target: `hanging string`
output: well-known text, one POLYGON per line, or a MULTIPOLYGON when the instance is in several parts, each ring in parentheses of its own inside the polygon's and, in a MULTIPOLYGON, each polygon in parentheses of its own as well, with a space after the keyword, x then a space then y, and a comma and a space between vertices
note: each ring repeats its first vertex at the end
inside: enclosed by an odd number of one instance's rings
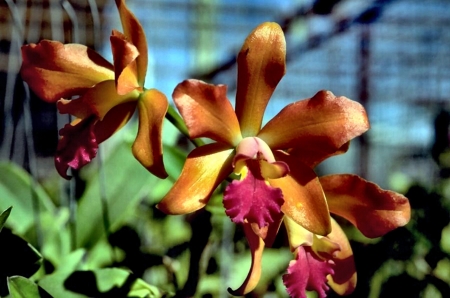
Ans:
MULTIPOLYGON (((68 222, 70 234, 71 244, 71 250, 75 250, 77 247, 76 221, 77 208, 76 193, 76 179, 71 179, 68 186, 69 188, 68 206, 69 212, 69 222, 68 222)), ((69 42, 78 43, 80 38, 79 25, 78 19, 75 11, 72 6, 67 0, 61 1, 61 5, 66 12, 69 18, 72 25, 72 40, 69 42)), ((58 117, 58 127, 63 127, 67 120, 63 121, 62 117, 58 117)), ((68 118, 69 122, 73 121, 69 113, 68 118)))

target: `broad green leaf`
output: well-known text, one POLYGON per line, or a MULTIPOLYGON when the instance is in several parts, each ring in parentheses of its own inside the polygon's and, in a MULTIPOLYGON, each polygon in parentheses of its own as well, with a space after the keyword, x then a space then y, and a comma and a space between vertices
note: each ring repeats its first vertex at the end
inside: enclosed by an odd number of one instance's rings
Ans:
POLYGON ((180 174, 188 153, 183 151, 178 147, 175 146, 177 145, 164 145, 164 161, 166 169, 169 175, 172 179, 177 179, 180 174))
POLYGON ((436 267, 434 271, 433 270, 433 275, 442 280, 448 284, 450 284, 450 274, 449 276, 450 268, 450 260, 447 258, 443 258, 445 259, 442 259, 438 262, 436 267))
POLYGON ((38 298, 51 297, 50 295, 41 289, 39 289, 38 285, 32 281, 24 277, 20 276, 14 276, 12 277, 8 277, 7 281, 8 283, 8 287, 10 294, 11 298, 38 298))
POLYGON ((108 242, 104 236, 103 238, 96 243, 89 251, 85 260, 88 268, 86 269, 90 269, 101 268, 110 265, 115 260, 120 260, 123 253, 121 250, 115 250, 108 242))
POLYGON ((11 227, 17 234, 24 235, 27 230, 35 226, 34 219, 35 212, 34 207, 39 212, 47 212, 54 213, 55 207, 50 198, 40 185, 24 170, 18 166, 10 162, 6 163, 4 162, 0 164, 0 211, 13 205, 14 212, 9 216, 7 226, 11 227))
POLYGON ((445 227, 444 228, 441 233, 441 241, 440 245, 442 250, 447 253, 450 254, 450 224, 445 227))
POLYGON ((133 285, 129 293, 128 292, 128 297, 162 297, 164 296, 164 292, 152 285, 150 285, 141 279, 137 279, 133 285))
MULTIPOLYGON (((118 268, 105 268, 103 269, 98 269, 93 271, 97 279, 98 290, 103 293, 108 291, 115 287, 121 288, 129 278, 131 273, 125 270, 118 268)), ((142 280, 137 278, 133 283, 128 294, 128 297, 135 297, 136 293, 140 293, 139 297, 161 297, 162 293, 156 287, 149 285, 142 280)))
POLYGON ((136 277, 129 272, 125 270, 117 268, 106 268, 87 271, 74 271, 64 282, 65 287, 69 290, 90 297, 161 297, 162 293, 160 290, 153 286, 147 284, 142 280, 136 277))
POLYGON ((71 252, 71 244, 70 233, 68 225, 69 217, 69 210, 65 207, 60 207, 57 213, 53 214, 46 213, 41 215, 41 228, 43 236, 42 246, 41 246, 40 250, 45 259, 50 261, 55 267, 58 267, 61 260, 71 252))
POLYGON ((12 206, 3 211, 0 215, 0 233, 5 223, 11 212, 12 206))
POLYGON ((64 287, 64 283, 68 276, 74 271, 83 269, 83 260, 87 252, 83 249, 79 249, 62 258, 62 259, 59 263, 59 265, 54 272, 50 274, 45 276, 40 280, 38 284, 49 293, 54 297, 75 298, 85 298, 85 296, 69 291, 64 287))
POLYGON ((104 193, 107 204, 108 214, 108 218, 111 230, 115 230, 123 221, 128 213, 133 210, 141 199, 147 195, 151 188, 160 180, 152 175, 136 161, 130 152, 130 147, 128 143, 123 142, 117 144, 106 157, 103 163, 102 171, 104 171, 104 180, 97 174, 87 179, 87 187, 79 203, 77 211, 77 247, 92 247, 100 239, 105 235, 103 212, 103 208, 101 200, 102 193, 104 193))

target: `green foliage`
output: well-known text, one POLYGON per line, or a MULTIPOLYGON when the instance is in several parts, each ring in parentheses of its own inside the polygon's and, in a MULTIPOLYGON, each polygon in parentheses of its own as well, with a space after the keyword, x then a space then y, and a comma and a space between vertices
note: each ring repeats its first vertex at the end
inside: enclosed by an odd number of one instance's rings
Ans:
POLYGON ((0 177, 2 177, 0 181, 0 211, 12 205, 14 210, 8 220, 8 225, 18 234, 23 235, 31 229, 35 229, 35 211, 40 214, 47 214, 55 212, 55 207, 51 199, 40 185, 35 182, 25 170, 12 163, 0 163, 0 177))
POLYGON ((41 288, 29 279, 19 276, 14 276, 9 278, 8 279, 8 286, 11 298, 46 298, 51 296, 41 288))
POLYGON ((38 270, 41 265, 41 256, 35 248, 20 237, 14 234, 8 229, 2 229, 11 212, 12 208, 11 206, 0 214, 0 296, 5 296, 8 292, 7 288, 8 288, 12 297, 39 297, 39 293, 36 285, 31 281, 26 278, 31 276, 38 270))
POLYGON ((0 214, 0 233, 5 223, 11 212, 12 208, 13 207, 9 207, 0 214))
POLYGON ((77 225, 77 247, 85 247, 89 248, 95 245, 98 240, 105 236, 105 228, 102 224, 104 219, 104 206, 102 206, 101 197, 104 196, 108 210, 108 219, 111 230, 117 229, 118 225, 133 211, 136 205, 151 189, 159 181, 156 177, 149 174, 131 155, 129 147, 127 143, 119 143, 106 159, 102 168, 104 179, 96 173, 83 177, 87 182, 86 188, 78 204, 76 219, 77 225))

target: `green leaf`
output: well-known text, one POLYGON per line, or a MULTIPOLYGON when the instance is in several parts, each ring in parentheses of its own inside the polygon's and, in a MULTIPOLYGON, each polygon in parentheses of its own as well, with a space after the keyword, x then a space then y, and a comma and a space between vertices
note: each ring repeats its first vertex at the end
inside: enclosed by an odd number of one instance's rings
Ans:
POLYGON ((76 292, 91 297, 162 297, 163 293, 157 288, 146 283, 129 272, 125 270, 117 268, 106 268, 89 271, 75 271, 64 281, 65 287, 71 291, 76 292))
POLYGON ((138 278, 134 279, 132 274, 125 270, 118 268, 106 268, 104 269, 98 269, 93 271, 97 279, 97 283, 99 291, 103 293, 113 289, 113 287, 124 287, 129 280, 134 280, 132 284, 128 293, 127 297, 135 297, 136 294, 139 293, 138 297, 162 297, 162 292, 157 288, 148 284, 141 279, 138 278))
POLYGON ((34 181, 32 177, 28 173, 18 166, 10 162, 6 163, 4 162, 0 164, 0 210, 13 206, 15 211, 8 217, 8 224, 18 235, 23 235, 31 228, 35 227, 34 219, 35 210, 32 208, 37 208, 38 212, 47 212, 54 213, 55 207, 50 198, 40 185, 34 181))
POLYGON ((130 273, 122 269, 116 268, 106 268, 104 269, 99 269, 93 271, 97 279, 98 290, 101 292, 106 292, 110 290, 114 287, 122 287, 130 274, 130 273))
POLYGON ((51 297, 50 295, 33 282, 26 278, 21 276, 14 276, 7 279, 9 291, 12 298, 38 298, 51 297))
POLYGON ((181 150, 175 145, 164 145, 164 161, 166 169, 170 177, 174 179, 177 179, 181 172, 183 166, 187 157, 187 153, 181 150))
POLYGON ((64 283, 68 276, 69 276, 76 270, 83 269, 83 259, 85 258, 86 252, 84 249, 80 249, 73 252, 66 256, 60 261, 57 269, 52 273, 43 277, 39 282, 39 286, 46 290, 50 294, 55 297, 74 298, 85 298, 85 296, 69 291, 64 287, 64 283))
POLYGON ((0 215, 0 233, 5 223, 11 212, 12 208, 12 206, 3 211, 0 215))
POLYGON ((46 260, 50 261, 55 267, 58 267, 60 261, 71 252, 70 232, 68 227, 69 215, 69 209, 66 207, 60 207, 55 214, 46 213, 42 214, 40 220, 43 237, 42 245, 40 251, 46 260))
POLYGON ((114 150, 111 150, 105 159, 102 170, 105 176, 104 185, 98 174, 93 175, 85 180, 88 181, 86 190, 79 202, 77 213, 77 246, 89 248, 105 235, 103 212, 103 208, 101 200, 102 190, 103 188, 106 199, 108 211, 108 219, 111 226, 111 230, 117 229, 124 220, 137 204, 150 190, 158 182, 158 178, 150 174, 131 154, 129 144, 122 142, 114 146, 114 150))
POLYGON ((137 279, 133 285, 129 293, 128 292, 128 297, 161 297, 165 296, 163 291, 152 285, 147 284, 146 282, 141 279, 137 279))
POLYGON ((442 251, 446 252, 446 253, 450 254, 450 224, 445 227, 444 228, 441 233, 442 233, 440 246, 441 246, 442 251))

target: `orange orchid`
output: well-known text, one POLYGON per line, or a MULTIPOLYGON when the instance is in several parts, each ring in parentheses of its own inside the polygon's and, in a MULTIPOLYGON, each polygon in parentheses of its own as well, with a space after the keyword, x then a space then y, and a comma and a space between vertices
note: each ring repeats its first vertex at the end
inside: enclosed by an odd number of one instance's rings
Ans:
POLYGON ((360 228, 378 228, 383 232, 407 223, 409 216, 409 203, 400 195, 383 191, 364 180, 342 176, 318 178, 313 170, 315 166, 328 157, 346 152, 352 139, 367 131, 369 126, 365 110, 360 104, 344 97, 337 97, 328 91, 320 91, 311 98, 298 101, 287 106, 261 129, 264 111, 271 96, 285 72, 286 63, 285 59, 286 47, 284 35, 279 25, 274 23, 263 23, 248 36, 238 56, 238 79, 235 111, 226 95, 228 89, 223 85, 213 85, 197 80, 187 80, 179 84, 173 92, 173 99, 187 126, 191 139, 206 137, 216 142, 195 148, 188 156, 180 176, 171 189, 158 205, 159 209, 168 214, 183 214, 192 212, 205 206, 218 185, 234 172, 239 178, 231 182, 225 189, 223 202, 226 214, 237 224, 242 225, 249 244, 252 257, 252 264, 246 280, 237 290, 229 290, 232 294, 242 295, 251 291, 256 287, 261 275, 261 260, 264 247, 273 241, 282 222, 287 226, 296 258, 285 278, 285 283, 293 296, 304 297, 305 290, 315 290, 320 294, 327 290, 326 277, 333 274, 329 283, 341 293, 350 291, 357 277, 341 268, 346 261, 353 262, 348 242, 330 216, 330 211, 349 219, 360 228), (321 256, 316 266, 311 266, 305 281, 298 278, 298 267, 317 255, 321 256), (366 216, 375 216, 371 224, 360 219, 366 216), (378 196, 384 196, 384 203, 377 204, 378 196), (352 188, 353 179, 357 179, 357 189, 352 188), (367 194, 372 200, 366 201, 367 194))
MULTIPOLYGON (((331 217, 332 232, 324 237, 316 235, 305 229, 290 219, 285 217, 284 223, 286 227, 291 248, 296 258, 290 263, 287 274, 282 277, 291 297, 306 297, 304 290, 316 290, 320 297, 325 297, 328 289, 327 283, 335 292, 341 295, 350 294, 356 287, 357 276, 351 246, 345 234, 337 222, 331 217)), ((330 212, 346 219, 358 228, 366 237, 373 238, 379 237, 396 228, 407 224, 410 218, 410 207, 408 199, 402 195, 392 191, 384 190, 375 184, 367 181, 355 175, 345 174, 323 176, 319 178, 327 200, 330 212)))
POLYGON ((155 175, 161 178, 167 177, 162 158, 161 128, 168 106, 167 97, 155 89, 145 89, 144 85, 148 61, 148 52, 146 39, 142 26, 126 5, 124 0, 116 0, 124 32, 113 31, 110 39, 114 66, 96 52, 81 44, 62 44, 55 41, 43 40, 37 44, 30 44, 22 47, 23 64, 21 70, 22 77, 40 98, 51 103, 57 102, 59 113, 72 115, 77 118, 60 130, 60 138, 55 158, 56 168, 60 175, 68 179, 67 170, 71 168, 78 169, 87 164, 96 156, 98 145, 127 123, 137 108, 139 117, 138 133, 132 149, 134 155, 142 165, 155 175))

